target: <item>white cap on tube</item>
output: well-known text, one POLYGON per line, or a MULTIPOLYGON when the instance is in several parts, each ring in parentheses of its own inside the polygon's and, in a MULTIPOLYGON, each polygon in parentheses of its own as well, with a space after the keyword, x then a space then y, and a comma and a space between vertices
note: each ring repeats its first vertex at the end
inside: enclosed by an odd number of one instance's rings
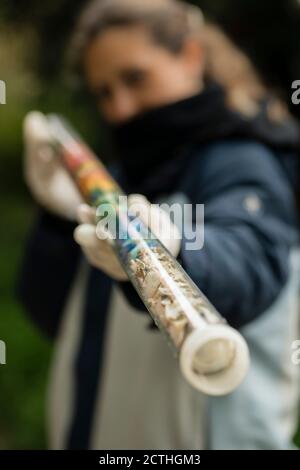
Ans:
POLYGON ((211 325, 209 327, 193 331, 186 339, 180 351, 180 367, 183 374, 187 381, 194 387, 200 391, 208 395, 217 396, 225 395, 235 390, 241 383, 245 377, 248 370, 250 361, 248 347, 243 337, 234 329, 227 325, 211 325))

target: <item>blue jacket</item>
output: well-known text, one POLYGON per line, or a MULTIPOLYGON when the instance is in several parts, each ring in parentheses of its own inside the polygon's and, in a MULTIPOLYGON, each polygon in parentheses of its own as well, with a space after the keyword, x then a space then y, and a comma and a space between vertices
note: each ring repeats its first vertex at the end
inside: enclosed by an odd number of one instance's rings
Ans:
MULTIPOLYGON (((234 141, 226 140, 193 148, 193 153, 174 192, 184 194, 189 202, 205 204, 205 246, 199 251, 186 251, 184 241, 179 258, 185 270, 230 324, 240 328, 259 318, 278 297, 289 276, 289 253, 298 240, 298 222, 292 185, 282 164, 283 159, 292 162, 295 156, 291 154, 277 156, 265 146, 253 141, 234 141)), ((26 310, 39 328, 52 337, 57 333, 80 258, 80 251, 73 239, 74 224, 67 222, 41 210, 29 237, 19 281, 19 296, 26 310)), ((103 357, 103 347, 106 330, 106 317, 113 285, 113 281, 100 271, 90 268, 84 307, 84 317, 77 355, 74 359, 75 388, 74 411, 67 444, 68 448, 88 448, 103 357)), ((143 313, 145 308, 129 282, 120 284, 129 302, 143 313)), ((149 320, 149 331, 153 327, 149 320)))
MULTIPOLYGON (((185 194, 191 204, 205 204, 205 243, 203 249, 196 251, 187 251, 183 242, 179 259, 189 275, 231 325, 240 327, 250 322, 263 313, 276 299, 288 279, 288 257, 291 247, 296 244, 298 236, 297 226, 298 221, 293 188, 279 159, 293 159, 293 155, 276 156, 266 147, 256 142, 238 141, 222 141, 196 148, 182 177, 179 186, 173 190, 185 194)), ((75 274, 80 252, 73 239, 74 224, 62 220, 41 210, 34 227, 30 234, 20 277, 19 295, 27 311, 44 331, 52 336, 56 333, 69 289, 75 274)), ((131 285, 121 283, 129 301, 141 310, 146 311, 131 285)), ((103 294, 99 285, 99 295, 103 294)))

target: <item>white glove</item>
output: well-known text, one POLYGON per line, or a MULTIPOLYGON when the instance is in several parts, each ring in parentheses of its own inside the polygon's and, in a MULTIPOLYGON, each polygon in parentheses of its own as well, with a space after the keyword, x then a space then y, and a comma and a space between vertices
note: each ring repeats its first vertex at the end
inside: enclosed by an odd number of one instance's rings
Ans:
POLYGON ((46 117, 41 112, 31 112, 25 117, 24 124, 25 162, 24 161, 25 178, 30 190, 38 203, 53 213, 67 219, 75 221, 78 207, 83 201, 76 187, 71 178, 61 163, 58 156, 50 145, 51 141, 51 136, 46 117))
MULTIPOLYGON (((103 228, 98 226, 96 231, 95 220, 95 210, 89 206, 84 204, 79 207, 78 214, 78 218, 81 223, 76 229, 74 233, 74 237, 76 241, 81 247, 90 263, 95 267, 101 270, 117 281, 124 281, 128 280, 128 276, 124 271, 112 247, 112 243, 109 239, 109 234, 104 232, 103 228)), ((178 256, 181 244, 179 231, 172 221, 167 213, 155 205, 151 205, 149 201, 142 195, 132 195, 128 197, 128 209, 142 220, 159 239, 175 258, 178 256)))

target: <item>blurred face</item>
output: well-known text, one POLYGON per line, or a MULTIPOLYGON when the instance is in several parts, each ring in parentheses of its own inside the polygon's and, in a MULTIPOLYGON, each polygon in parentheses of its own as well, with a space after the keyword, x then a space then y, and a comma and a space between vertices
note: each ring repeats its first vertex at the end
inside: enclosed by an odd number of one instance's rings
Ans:
POLYGON ((89 46, 84 58, 85 73, 89 88, 96 98, 99 108, 104 118, 111 123, 122 123, 150 109, 186 98, 195 94, 201 90, 201 75, 203 60, 200 46, 196 41, 188 40, 180 53, 174 54, 163 47, 155 43, 146 29, 141 26, 134 26, 130 27, 117 27, 111 28, 98 36, 89 46))

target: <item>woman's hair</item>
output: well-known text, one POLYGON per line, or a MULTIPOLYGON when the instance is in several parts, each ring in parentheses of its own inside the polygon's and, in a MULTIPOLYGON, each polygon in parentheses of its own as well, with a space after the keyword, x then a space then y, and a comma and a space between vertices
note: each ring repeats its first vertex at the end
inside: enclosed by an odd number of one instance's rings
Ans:
MULTIPOLYGON (((70 48, 70 55, 71 63, 82 76, 83 68, 83 58, 88 47, 96 37, 110 28, 115 27, 142 26, 146 28, 156 43, 166 48, 174 54, 179 53, 188 38, 196 38, 203 45, 205 57, 205 78, 219 83, 225 90, 228 104, 236 110, 248 116, 253 116, 259 111, 259 103, 267 93, 263 84, 247 56, 217 27, 205 22, 201 9, 179 0, 93 0, 84 10, 79 20, 70 48)), ((285 118, 287 114, 285 107, 278 99, 270 101, 269 112, 270 118, 277 121, 285 118)))

